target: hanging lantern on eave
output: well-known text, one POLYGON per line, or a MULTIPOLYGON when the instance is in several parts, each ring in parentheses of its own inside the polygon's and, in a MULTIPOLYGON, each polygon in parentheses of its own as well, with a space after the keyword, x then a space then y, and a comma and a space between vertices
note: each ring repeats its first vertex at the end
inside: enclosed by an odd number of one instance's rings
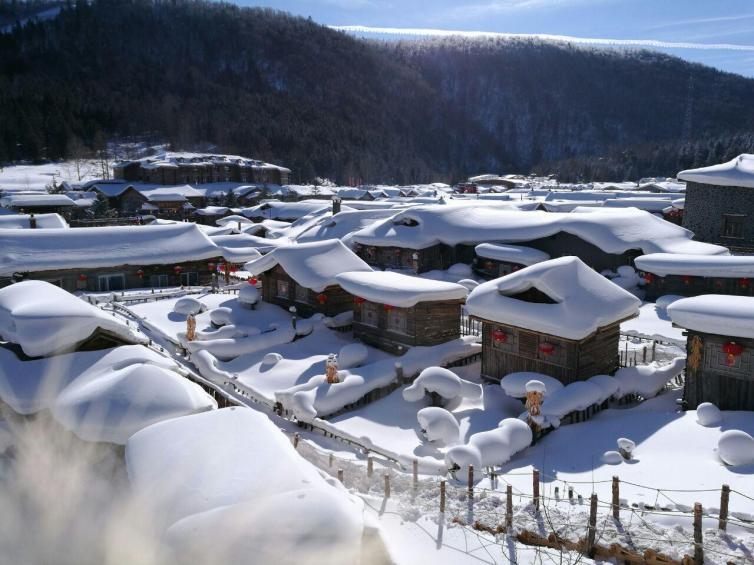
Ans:
POLYGON ((508 340, 508 334, 503 330, 497 327, 492 333, 493 340, 497 343, 506 343, 508 340))
POLYGON ((386 305, 383 305, 383 309, 387 312, 394 310, 396 308, 393 306, 388 304, 384 304, 386 305))
POLYGON ((317 302, 321 305, 325 304, 326 303, 328 298, 326 294, 322 293, 321 293, 316 296, 316 298, 317 302))
POLYGON ((142 269, 138 269, 136 272, 136 276, 141 279, 143 278, 145 273, 144 272, 142 269))
POLYGON ((654 275, 651 273, 643 273, 643 277, 644 281, 648 284, 650 284, 652 283, 654 279, 654 275))
POLYGON ((254 286, 258 283, 258 279, 254 276, 253 276, 249 278, 248 281, 249 284, 254 286))
POLYGON ((483 268, 488 271, 489 271, 493 270, 495 265, 494 264, 492 261, 485 261, 483 265, 483 268))
POLYGON ((691 283, 692 279, 692 277, 688 275, 683 275, 681 278, 682 282, 687 285, 691 283))
POLYGON ((79 274, 78 279, 81 282, 86 282, 88 277, 86 276, 88 275, 81 273, 83 274, 79 274))
POLYGON ((176 274, 180 274, 182 270, 182 267, 179 265, 175 265, 173 268, 173 269, 176 274))
POLYGON ((736 358, 742 354, 744 349, 742 345, 736 342, 731 341, 725 343, 722 348, 726 356, 726 366, 732 366, 736 363, 736 358))
POLYGON ((230 268, 230 272, 233 273, 237 272, 238 269, 236 265, 231 265, 230 268))
POLYGON ((354 296, 353 298, 353 302, 358 305, 359 305, 363 304, 366 300, 365 298, 358 296, 354 296))
POLYGON ((212 262, 209 262, 207 265, 209 271, 214 271, 216 267, 216 263, 212 262))
POLYGON ((553 354, 555 351, 555 345, 551 343, 547 342, 544 342, 540 344, 538 348, 539 352, 543 354, 548 356, 553 354))
POLYGON ((744 288, 744 289, 749 287, 750 285, 750 279, 746 277, 738 279, 738 281, 739 287, 744 288))

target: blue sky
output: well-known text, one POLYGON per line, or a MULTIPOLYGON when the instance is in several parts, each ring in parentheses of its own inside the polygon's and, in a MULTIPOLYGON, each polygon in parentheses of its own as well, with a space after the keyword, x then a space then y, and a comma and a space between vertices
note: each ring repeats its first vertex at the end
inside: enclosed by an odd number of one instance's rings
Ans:
POLYGON ((444 0, 425 1, 413 0, 236 0, 237 4, 271 7, 312 18, 319 23, 336 26, 363 26, 381 28, 402 28, 530 34, 566 35, 577 38, 596 38, 608 40, 652 40, 650 47, 725 70, 754 77, 754 0, 444 0), (684 43, 685 47, 672 47, 667 43, 684 43))

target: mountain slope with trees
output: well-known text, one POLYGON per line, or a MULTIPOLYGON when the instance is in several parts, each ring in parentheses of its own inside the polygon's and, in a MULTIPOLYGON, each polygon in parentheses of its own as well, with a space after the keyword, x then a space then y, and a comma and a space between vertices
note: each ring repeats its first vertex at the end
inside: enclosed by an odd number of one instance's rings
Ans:
POLYGON ((559 172, 564 181, 597 171, 616 180, 637 175, 674 174, 680 161, 703 165, 710 154, 732 152, 749 142, 744 132, 754 130, 754 81, 656 53, 604 51, 543 42, 453 39, 382 43, 361 40, 304 19, 275 11, 188 0, 95 0, 64 3, 57 18, 31 22, 0 34, 0 163, 20 159, 37 160, 68 157, 84 148, 101 149, 112 138, 151 137, 185 149, 209 144, 219 151, 242 154, 284 164, 294 169, 294 181, 308 181, 317 175, 341 181, 391 182, 454 181, 476 172, 559 172), (702 150, 712 138, 718 141, 713 150, 702 150))

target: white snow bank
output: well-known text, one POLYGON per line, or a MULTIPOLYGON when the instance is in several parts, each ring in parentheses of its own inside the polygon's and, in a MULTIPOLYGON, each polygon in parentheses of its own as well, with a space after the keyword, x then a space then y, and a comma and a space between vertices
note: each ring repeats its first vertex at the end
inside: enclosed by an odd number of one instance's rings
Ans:
POLYGON ((709 294, 679 300, 668 306, 667 311, 673 322, 684 328, 711 334, 749 338, 754 338, 754 297, 709 294))
POLYGON ((210 319, 213 325, 218 326, 224 326, 232 324, 232 309, 227 307, 219 307, 211 310, 209 312, 210 319))
POLYGON ((675 302, 679 300, 685 299, 686 297, 679 295, 664 295, 657 298, 655 302, 655 308, 661 311, 666 311, 668 307, 675 302))
POLYGON ((196 315, 206 310, 206 305, 200 301, 192 297, 183 297, 176 301, 173 308, 173 311, 178 314, 187 316, 190 315, 196 315))
POLYGON ((431 442, 441 441, 447 446, 455 444, 459 442, 460 434, 460 426, 454 415, 446 409, 439 407, 427 407, 417 411, 417 420, 427 440, 431 442))
POLYGON ((148 339, 121 321, 58 287, 47 282, 31 280, 13 284, 0 290, 0 338, 19 345, 27 356, 46 356, 72 349, 88 338, 98 329, 115 336, 126 343, 146 343, 148 339))
POLYGON ((722 433, 718 441, 718 455, 726 465, 733 466, 750 465, 754 464, 754 438, 747 433, 740 430, 729 430, 722 433))
POLYGON ((196 366, 200 374, 207 379, 215 383, 222 384, 234 380, 236 376, 219 368, 219 360, 206 350, 202 350, 191 356, 191 360, 196 366))
POLYGON ((601 404, 607 397, 602 387, 587 381, 576 381, 556 390, 546 397, 541 407, 541 414, 552 427, 558 427, 562 418, 571 412, 584 410, 593 404, 601 404))
POLYGON ((620 266, 617 270, 617 276, 610 278, 611 282, 627 290, 633 289, 643 283, 637 272, 630 266, 620 266))
POLYGON ((634 261, 638 269, 660 276, 677 275, 712 277, 727 277, 731 278, 744 277, 754 277, 754 256, 742 255, 702 255, 659 253, 638 256, 634 261))
POLYGON ((703 402, 697 406, 696 411, 698 424, 705 426, 717 426, 722 422, 723 418, 722 412, 720 410, 716 405, 710 402, 703 402))
POLYGON ((371 271, 372 269, 341 242, 337 240, 327 240, 282 247, 278 247, 260 258, 245 265, 245 268, 253 277, 280 265, 290 277, 299 284, 316 292, 322 292, 329 286, 337 284, 336 275, 348 271, 371 271))
POLYGON ((296 331, 290 324, 285 324, 282 328, 276 325, 267 331, 242 337, 206 340, 197 340, 186 343, 187 349, 193 354, 201 350, 206 350, 216 357, 224 361, 230 360, 242 355, 262 350, 293 341, 296 335, 296 331))
MULTIPOLYGON (((0 229, 31 229, 31 216, 26 214, 9 214, 0 216, 0 229)), ((63 229, 69 227, 63 217, 56 213, 47 213, 45 214, 35 214, 34 219, 36 222, 36 229, 52 229, 56 228, 63 229)))
POLYGON ((462 277, 467 277, 471 276, 473 272, 470 266, 464 263, 455 263, 448 268, 447 271, 449 274, 462 277))
POLYGON ((501 379, 500 384, 506 395, 515 398, 525 398, 527 390, 526 387, 527 383, 534 380, 542 382, 545 387, 545 397, 564 387, 562 383, 553 377, 544 374, 532 372, 515 372, 507 375, 501 379))
POLYGON ((204 392, 202 388, 170 370, 150 364, 135 364, 121 369, 113 368, 112 372, 87 378, 79 378, 63 390, 51 406, 51 411, 56 420, 83 440, 124 444, 132 434, 151 424, 164 420, 216 408, 216 402, 204 392))
POLYGON ((615 377, 619 384, 619 398, 631 394, 635 394, 647 399, 654 397, 661 391, 668 382, 679 375, 685 367, 686 357, 676 357, 669 364, 661 365, 654 363, 621 368, 616 372, 615 377))
POLYGON ((619 382, 613 377, 609 375, 596 375, 586 380, 586 382, 593 384, 601 388, 604 398, 608 399, 616 395, 619 391, 619 382))
POLYGON ((454 283, 432 280, 386 271, 369 271, 367 272, 347 272, 337 275, 337 283, 345 290, 355 296, 361 297, 372 302, 391 305, 401 308, 410 308, 420 302, 454 300, 463 300, 469 292, 465 287, 454 283))
POLYGON ((546 334, 576 340, 584 339, 602 327, 636 315, 641 303, 635 296, 611 282, 585 264, 578 257, 568 256, 539 263, 503 277, 482 284, 469 294, 466 306, 468 312, 473 316, 546 334), (535 303, 514 297, 534 287, 549 297, 555 303, 535 303))
POLYGON ((548 253, 529 247, 513 245, 508 245, 484 243, 476 246, 475 251, 476 255, 483 258, 504 262, 508 262, 528 266, 551 259, 548 253))
POLYGON ((243 284, 239 290, 238 297, 238 301, 243 305, 251 307, 259 302, 260 298, 260 294, 258 289, 254 285, 250 284, 243 284))
POLYGON ((710 166, 694 169, 685 170, 678 173, 676 178, 689 182, 696 182, 704 184, 727 186, 734 186, 754 188, 754 155, 750 154, 742 154, 737 157, 727 162, 710 166))
POLYGON ((448 469, 463 472, 467 470, 469 465, 480 471, 485 467, 498 466, 508 462, 513 455, 529 446, 532 440, 532 432, 527 423, 515 418, 508 418, 501 421, 498 427, 492 430, 473 434, 466 445, 452 447, 446 452, 445 461, 448 469))
POLYGON ((338 354, 338 361, 340 369, 348 369, 357 367, 363 364, 367 359, 369 352, 366 346, 360 343, 354 343, 345 345, 341 348, 338 354))
POLYGON ((435 366, 424 369, 409 387, 405 388, 402 393, 403 398, 409 402, 416 402, 420 400, 428 393, 433 392, 448 400, 459 398, 468 398, 474 400, 481 398, 482 394, 481 385, 462 379, 448 369, 435 366))
MULTIPOLYGON (((263 413, 247 408, 238 407, 217 410, 162 422, 141 430, 129 439, 126 449, 126 464, 134 492, 152 503, 156 514, 169 524, 193 515, 197 518, 189 528, 179 524, 169 537, 181 543, 189 532, 204 542, 215 532, 236 532, 236 526, 240 526, 242 536, 255 536, 254 529, 243 528, 246 519, 262 528, 260 521, 281 525, 273 516, 297 522, 293 531, 281 526, 267 541, 294 552, 293 542, 297 540, 306 546, 319 547, 321 530, 332 530, 341 550, 351 558, 354 544, 359 548, 362 519, 360 503, 329 484, 318 471, 295 451, 289 440, 263 413), (249 506, 234 511, 232 506, 243 503, 265 510, 261 516, 249 511, 249 506), (272 510, 275 500, 281 504, 278 510, 272 510), (201 514, 213 510, 217 512, 202 518, 201 514), (309 493, 324 493, 322 497, 314 494, 308 502, 309 493), (286 493, 291 497, 278 498, 286 493)), ((242 562, 248 562, 248 554, 242 562)))
POLYGON ((274 366, 284 358, 280 353, 271 352, 266 354, 262 359, 261 364, 264 368, 270 368, 274 366))
POLYGON ((606 464, 611 465, 617 465, 621 464, 624 460, 620 453, 614 450, 604 452, 602 457, 602 461, 606 464))

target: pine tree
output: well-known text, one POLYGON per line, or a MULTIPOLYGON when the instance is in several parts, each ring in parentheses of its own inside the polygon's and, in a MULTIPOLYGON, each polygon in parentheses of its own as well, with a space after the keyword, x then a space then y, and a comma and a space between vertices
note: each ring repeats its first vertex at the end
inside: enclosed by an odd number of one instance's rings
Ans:
POLYGON ((102 193, 98 193, 91 207, 91 213, 94 218, 107 218, 117 216, 117 211, 112 209, 109 204, 108 198, 102 193))

